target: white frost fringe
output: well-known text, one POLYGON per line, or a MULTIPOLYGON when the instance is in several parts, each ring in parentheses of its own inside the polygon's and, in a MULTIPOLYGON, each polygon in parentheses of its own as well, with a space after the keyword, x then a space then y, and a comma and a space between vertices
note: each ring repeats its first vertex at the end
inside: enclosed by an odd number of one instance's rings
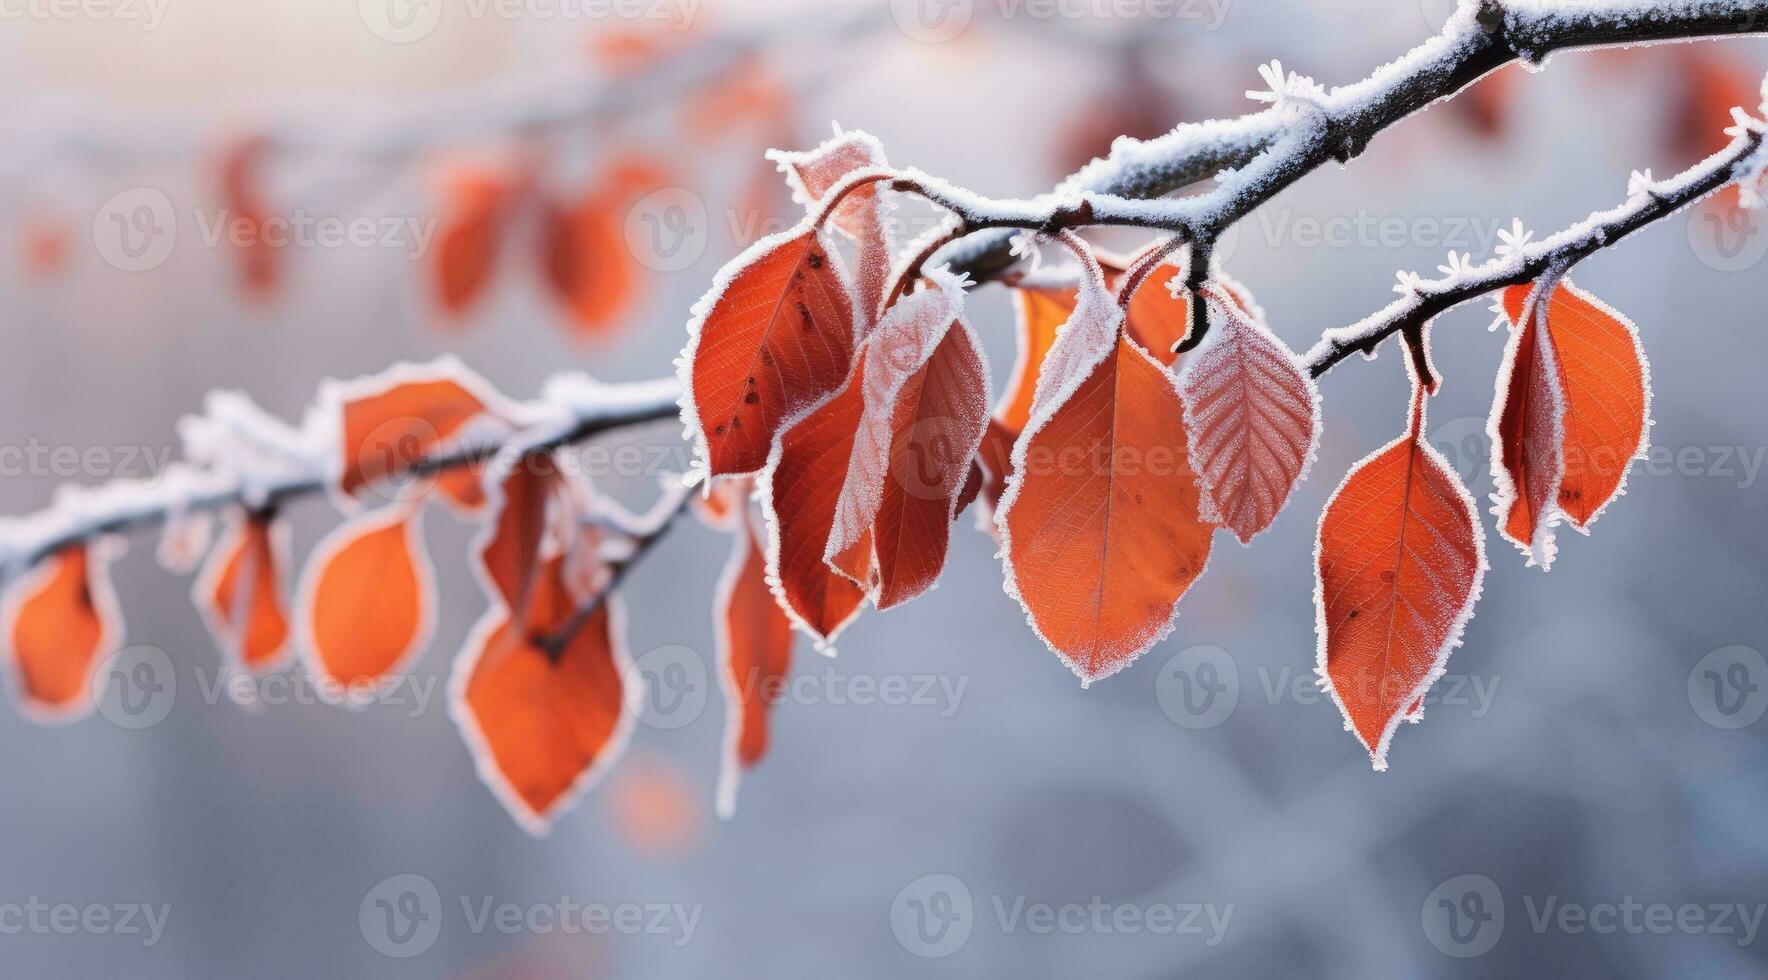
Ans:
MULTIPOLYGON (((1353 733, 1370 753, 1374 772, 1387 771, 1387 754, 1394 734, 1401 722, 1421 720, 1422 709, 1416 717, 1408 715, 1413 704, 1418 704, 1434 683, 1445 673, 1447 660, 1454 649, 1459 647, 1482 593, 1484 576, 1488 568, 1484 533, 1476 503, 1448 461, 1421 435, 1425 430, 1425 408, 1421 405, 1415 427, 1409 423, 1407 432, 1365 456, 1347 471, 1322 508, 1314 550, 1315 583, 1314 592, 1317 641, 1316 666, 1317 684, 1341 711, 1345 730, 1353 733), (1414 437, 1428 461, 1442 471, 1459 498, 1473 532, 1477 562, 1469 594, 1433 658, 1432 667, 1399 704, 1399 709, 1388 719, 1377 745, 1369 746, 1352 722, 1349 711, 1331 682, 1328 667, 1328 648, 1324 585, 1320 572, 1325 518, 1351 479, 1373 460, 1414 437)), ((1414 385, 1423 383, 1414 376, 1414 385)), ((1408 372, 1413 371, 1407 358, 1408 372)))

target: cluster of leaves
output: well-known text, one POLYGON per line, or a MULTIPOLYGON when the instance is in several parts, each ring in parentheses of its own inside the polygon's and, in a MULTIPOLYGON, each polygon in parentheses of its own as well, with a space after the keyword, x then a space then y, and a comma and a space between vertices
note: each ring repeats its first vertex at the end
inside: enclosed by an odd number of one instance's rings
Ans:
MULTIPOLYGON (((432 501, 482 526, 470 560, 489 605, 455 656, 449 687, 450 709, 487 783, 522 826, 541 834, 619 756, 643 701, 643 680, 626 649, 620 600, 613 587, 621 571, 687 496, 678 485, 651 519, 634 517, 596 491, 552 442, 521 449, 525 433, 554 431, 535 408, 510 402, 450 359, 327 387, 312 427, 326 439, 327 491, 349 517, 311 552, 288 605, 288 527, 277 501, 234 509, 217 541, 193 522, 170 529, 162 557, 187 571, 200 561, 191 595, 231 669, 256 674, 283 669, 298 648, 321 696, 358 707, 412 666, 431 638, 437 603, 421 520, 432 501)), ((7 598, 3 628, 20 693, 33 717, 70 721, 98 704, 107 674, 98 668, 122 641, 123 626, 108 572, 119 541, 104 537, 65 546, 12 586, 7 598)), ((756 673, 783 676, 791 630, 762 585, 759 537, 709 500, 700 506, 708 521, 731 531, 738 544, 719 601, 721 651, 733 695, 754 699, 756 673)), ((765 752, 767 718, 758 701, 733 709, 728 749, 733 767, 753 766, 765 752)), ((735 772, 724 777, 734 799, 735 772)))
MULTIPOLYGON (((1321 430, 1318 389, 1248 291, 1215 266, 1194 281, 1176 238, 1127 256, 1105 255, 1068 230, 1053 239, 1076 260, 1072 272, 1016 282, 1018 356, 1004 392, 994 398, 983 350, 965 315, 967 283, 944 268, 924 268, 925 245, 893 241, 888 212, 916 181, 891 170, 876 139, 849 131, 808 152, 772 155, 808 212, 799 225, 758 242, 726 267, 695 311, 680 366, 682 419, 702 465, 698 516, 733 540, 714 610, 721 675, 729 701, 719 808, 730 812, 739 774, 766 753, 770 689, 789 672, 795 630, 825 649, 868 603, 882 611, 907 603, 937 584, 959 514, 976 505, 999 545, 1004 582, 1038 636, 1086 684, 1122 670, 1172 631, 1179 601, 1207 568, 1218 529, 1247 545, 1276 520, 1310 465, 1321 430)), ((217 543, 187 541, 169 550, 202 562, 192 597, 235 670, 273 671, 298 647, 323 689, 370 693, 406 669, 430 639, 436 601, 420 523, 432 500, 482 526, 471 561, 489 605, 454 659, 449 704, 486 782, 522 825, 540 833, 620 755, 643 694, 623 637, 620 572, 667 522, 632 518, 559 460, 566 431, 448 361, 329 386, 315 415, 331 496, 351 516, 313 551, 286 609, 287 535, 275 493, 248 494, 217 543)), ((1470 619, 1486 564, 1480 518, 1460 478, 1423 439, 1426 399, 1438 386, 1423 330, 1405 332, 1414 391, 1403 434, 1349 471, 1320 516, 1316 559, 1320 678, 1380 770, 1397 724, 1419 718, 1424 698, 1470 619)), ((1491 414, 1498 532, 1545 569, 1561 521, 1584 532, 1621 489, 1648 429, 1649 375, 1632 324, 1577 288, 1558 267, 1498 298, 1511 332, 1491 414)), ((94 704, 94 666, 118 647, 123 629, 108 575, 114 542, 100 536, 64 546, 11 586, 0 625, 23 696, 35 715, 66 718, 94 704)), ((507 206, 504 190, 479 187, 487 220, 507 206)), ((680 487, 661 509, 671 514, 689 499, 680 487)))
MULTIPOLYGON (((651 116, 627 118, 610 109, 585 122, 582 141, 569 131, 549 132, 512 122, 506 139, 474 151, 427 155, 423 162, 424 193, 417 203, 435 222, 434 246, 423 256, 421 306, 427 320, 458 328, 468 327, 502 280, 525 277, 577 338, 604 340, 626 322, 645 295, 647 276, 627 240, 629 214, 648 194, 702 184, 666 161, 707 155, 734 140, 747 158, 762 160, 762 148, 793 143, 793 90, 763 57, 754 55, 683 85, 669 133, 661 140, 619 128, 656 122, 651 116)), ((269 303, 284 291, 290 257, 271 225, 289 204, 277 171, 301 151, 285 148, 266 128, 221 140, 206 177, 219 217, 227 221, 227 256, 240 294, 255 302, 269 303)), ((682 32, 598 31, 588 53, 611 90, 618 91, 668 58, 682 59, 698 40, 682 32)), ((69 245, 73 220, 58 209, 41 204, 21 218, 18 257, 25 274, 46 282, 67 273, 73 251, 69 245)), ((772 168, 758 166, 740 189, 732 212, 757 217, 778 212, 785 201, 772 168)))
MULTIPOLYGON (((812 203, 801 225, 758 244, 728 267, 697 309, 681 364, 685 426, 715 487, 752 486, 769 533, 767 580, 789 621, 825 645, 869 602, 882 611, 920 595, 938 579, 956 515, 978 498, 1000 547, 1005 587, 1023 606, 1033 631, 1087 684, 1123 669, 1170 632, 1181 598, 1207 567, 1218 528, 1247 544, 1274 521, 1308 468, 1320 432, 1318 391, 1297 358, 1270 330, 1252 297, 1217 267, 1193 290, 1175 242, 1157 242, 1128 259, 1101 254, 1067 231, 1057 240, 1079 260, 1077 283, 1017 287, 1018 359, 1006 391, 990 411, 987 371, 963 311, 964 282, 905 261, 888 287, 892 245, 877 225, 882 198, 914 185, 892 180, 880 146, 864 134, 843 134, 809 154, 788 157, 812 203), (1190 303, 1205 303, 1207 332, 1193 338, 1190 303)), ((1318 674, 1380 770, 1397 723, 1414 720, 1471 615, 1486 562, 1477 511, 1459 477, 1423 439, 1425 399, 1437 386, 1423 331, 1407 332, 1415 390, 1404 435, 1352 468, 1320 518, 1317 561, 1318 674)), ((1554 557, 1553 529, 1563 520, 1584 531, 1620 489, 1629 462, 1645 448, 1648 375, 1633 326, 1554 271, 1501 297, 1512 334, 1492 414, 1499 532, 1545 569, 1554 557)))

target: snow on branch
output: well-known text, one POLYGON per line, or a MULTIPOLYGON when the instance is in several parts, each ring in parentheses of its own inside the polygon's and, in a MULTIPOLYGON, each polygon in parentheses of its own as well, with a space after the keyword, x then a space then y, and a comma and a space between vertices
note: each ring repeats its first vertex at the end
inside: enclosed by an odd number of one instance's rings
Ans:
MULTIPOLYGON (((62 486, 50 508, 25 517, 0 520, 0 579, 8 579, 67 545, 141 527, 166 524, 232 506, 264 511, 296 498, 319 494, 336 482, 339 459, 335 418, 314 410, 299 430, 268 416, 240 394, 224 392, 210 397, 204 414, 187 418, 181 426, 188 458, 150 479, 120 479, 94 487, 62 486)), ((551 378, 539 399, 519 407, 525 425, 503 436, 469 440, 412 462, 410 475, 419 477, 483 461, 508 448, 537 451, 578 443, 613 430, 675 417, 679 391, 673 378, 625 384, 603 384, 574 373, 551 378)))
MULTIPOLYGON (((1327 90, 1305 76, 1285 72, 1275 63, 1263 70, 1268 90, 1247 93, 1268 108, 1238 118, 1181 125, 1165 135, 1148 141, 1120 138, 1110 153, 1070 177, 1054 193, 1026 202, 996 202, 954 196, 952 204, 973 230, 1028 227, 1048 231, 1088 224, 1117 224, 1162 228, 1206 242, 1302 177, 1331 161, 1348 162, 1385 128, 1454 94, 1488 73, 1517 59, 1538 66, 1557 50, 1768 32, 1768 0, 1463 0, 1440 33, 1356 83, 1327 90), (1160 197, 1212 177, 1217 183, 1210 191, 1185 199, 1134 206, 1128 200, 1160 197)), ((996 230, 970 236, 946 249, 941 258, 977 282, 999 276, 1015 263, 1011 232, 996 230)))
POLYGON ((1393 334, 1422 325, 1455 306, 1505 287, 1527 283, 1551 269, 1563 270, 1603 248, 1730 185, 1739 184, 1746 205, 1761 206, 1758 186, 1768 165, 1768 124, 1736 112, 1736 125, 1726 132, 1734 138, 1728 146, 1677 176, 1655 182, 1648 172, 1632 174, 1626 201, 1612 209, 1591 214, 1588 218, 1541 241, 1531 242, 1519 223, 1506 235, 1497 255, 1479 266, 1471 266, 1469 256, 1451 253, 1439 279, 1425 280, 1411 273, 1402 273, 1395 288, 1401 297, 1358 323, 1326 332, 1304 359, 1311 373, 1317 378, 1357 350, 1371 357, 1379 344, 1393 334))
MULTIPOLYGON (((1274 63, 1261 69, 1267 88, 1248 94, 1267 108, 1238 118, 1186 124, 1150 141, 1119 138, 1109 155, 1074 174, 1052 193, 1027 201, 992 200, 915 171, 864 175, 924 196, 951 211, 955 219, 931 240, 951 239, 936 255, 917 257, 979 282, 999 278, 1018 262, 1013 229, 1052 231, 1088 225, 1115 224, 1174 230, 1203 255, 1220 232, 1317 167, 1357 156, 1384 128, 1456 93, 1485 74, 1516 59, 1539 65, 1555 50, 1768 32, 1768 0, 1464 0, 1442 32, 1355 84, 1327 89, 1274 63), (1211 190, 1184 199, 1152 200, 1213 177, 1211 190)), ((32 516, 0 521, 0 577, 9 576, 70 543, 236 505, 261 509, 326 489, 336 462, 316 443, 311 421, 300 430, 271 421, 241 396, 217 396, 205 416, 185 426, 193 457, 151 481, 123 480, 93 488, 63 487, 53 506, 32 516)), ((1444 281, 1409 283, 1407 295, 1368 321, 1330 334, 1308 358, 1317 375, 1355 349, 1368 349, 1406 322, 1528 275, 1539 264, 1579 258, 1764 165, 1761 124, 1744 120, 1728 150, 1663 185, 1640 179, 1626 206, 1472 271, 1459 270, 1444 281)), ((511 446, 558 447, 617 428, 674 417, 679 390, 673 379, 610 387, 567 378, 554 381, 536 407, 541 423, 498 440, 475 442, 417 462, 418 474, 471 464, 511 446)), ((577 94, 528 120, 534 123, 607 107, 606 96, 577 94)), ((367 152, 399 153, 416 130, 397 132, 367 152)), ((320 133, 293 131, 290 144, 325 144, 320 133)))

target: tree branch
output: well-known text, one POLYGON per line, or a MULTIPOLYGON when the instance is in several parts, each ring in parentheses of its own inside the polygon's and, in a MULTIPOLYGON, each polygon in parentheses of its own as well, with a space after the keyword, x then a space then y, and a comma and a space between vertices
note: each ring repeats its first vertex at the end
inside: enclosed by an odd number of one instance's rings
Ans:
POLYGON ((1730 184, 1760 176, 1768 162, 1768 150, 1764 150, 1765 126, 1759 121, 1740 119, 1739 132, 1727 147, 1671 179, 1655 184, 1645 175, 1635 174, 1627 200, 1611 210, 1593 213, 1587 219, 1535 244, 1519 240, 1483 265, 1470 268, 1452 256, 1441 278, 1426 281, 1405 273, 1396 289, 1401 297, 1360 322, 1326 332, 1305 357, 1306 367, 1317 378, 1356 351, 1371 356, 1382 341, 1397 332, 1418 328, 1453 307, 1505 287, 1526 284, 1552 268, 1563 269, 1730 184))
MULTIPOLYGON (((94 488, 63 486, 53 506, 28 517, 0 520, 0 579, 8 579, 50 554, 82 540, 175 521, 185 516, 238 505, 259 511, 323 491, 335 480, 334 456, 288 455, 275 475, 264 479, 231 468, 179 463, 154 478, 117 480, 94 488)), ((476 443, 413 462, 408 475, 417 478, 487 460, 506 445, 520 444, 536 452, 573 444, 622 428, 676 418, 679 389, 673 378, 617 385, 549 383, 544 414, 549 421, 511 434, 504 441, 476 443)))
MULTIPOLYGON (((978 282, 999 277, 1017 262, 1006 227, 1052 232, 1085 225, 1120 224, 1173 230, 1204 251, 1221 231, 1311 171, 1332 160, 1349 161, 1381 130, 1458 91, 1493 69, 1520 58, 1537 63, 1561 48, 1648 42, 1768 31, 1768 0, 1668 0, 1651 9, 1630 0, 1584 0, 1570 9, 1543 0, 1465 1, 1441 33, 1360 82, 1330 91, 1272 65, 1266 72, 1271 91, 1251 94, 1272 103, 1269 109, 1234 119, 1183 125, 1154 141, 1118 140, 1110 154, 1071 177, 1055 192, 1027 202, 991 200, 914 171, 896 175, 902 189, 921 193, 958 216, 957 238, 935 255, 978 282), (1148 201, 1212 176, 1217 185, 1208 192, 1175 200, 1148 201)), ((29 517, 0 522, 0 575, 8 576, 71 543, 234 505, 262 508, 321 491, 329 483, 329 462, 300 458, 272 481, 253 481, 219 468, 181 464, 155 481, 118 481, 96 488, 66 488, 53 507, 29 517)), ((1525 280, 1554 261, 1574 261, 1750 171, 1761 169, 1762 130, 1749 127, 1728 150, 1662 186, 1644 185, 1622 208, 1451 282, 1418 283, 1412 293, 1363 323, 1331 333, 1308 357, 1315 374, 1322 373, 1353 350, 1367 350, 1410 322, 1500 286, 1525 280)), ((508 442, 531 441, 540 448, 571 444, 620 427, 667 419, 676 414, 677 385, 670 380, 595 388, 595 396, 566 406, 568 423, 537 439, 533 432, 514 434, 508 442)), ((420 475, 469 464, 498 452, 500 445, 481 444, 423 460, 415 466, 420 475)))
POLYGON ((1010 233, 986 231, 1004 225, 1036 229, 1055 219, 1050 228, 1099 223, 1160 227, 1194 236, 1218 233, 1307 174, 1331 161, 1349 162, 1384 129, 1462 90, 1489 72, 1519 59, 1538 64, 1557 50, 1768 32, 1768 0, 1679 0, 1643 7, 1635 0, 1589 0, 1570 6, 1539 0, 1464 0, 1439 34, 1359 82, 1328 91, 1295 74, 1272 80, 1270 96, 1271 108, 1234 119, 1185 124, 1151 141, 1119 139, 1108 156, 1074 174, 1055 192, 1022 207, 993 209, 985 198, 970 202, 987 221, 970 230, 985 231, 945 250, 952 268, 979 282, 998 277, 1014 264, 1010 233), (1210 192, 1121 216, 1116 199, 1155 198, 1212 176, 1219 182, 1210 192), (1126 220, 1062 222, 1060 215, 1077 215, 1090 205, 1095 215, 1126 220))

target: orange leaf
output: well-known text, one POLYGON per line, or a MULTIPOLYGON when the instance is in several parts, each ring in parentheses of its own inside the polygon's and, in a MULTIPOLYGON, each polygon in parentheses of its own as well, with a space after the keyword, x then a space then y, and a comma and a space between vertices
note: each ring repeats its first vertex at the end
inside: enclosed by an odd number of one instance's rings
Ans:
POLYGON ((864 405, 824 557, 829 565, 864 587, 881 586, 875 601, 882 610, 903 603, 930 588, 943 567, 953 520, 987 423, 988 383, 978 341, 961 315, 962 287, 945 273, 934 272, 925 287, 896 303, 866 342, 862 377, 864 405))
POLYGON ((527 620, 534 581, 539 570, 542 545, 550 526, 548 510, 558 476, 550 453, 535 453, 518 458, 498 482, 492 518, 476 547, 484 580, 491 586, 487 591, 500 600, 514 622, 521 623, 527 620))
POLYGON ((891 472, 892 448, 899 397, 906 382, 925 364, 957 319, 961 306, 961 287, 948 277, 897 302, 863 344, 866 354, 863 371, 857 376, 864 404, 823 560, 864 587, 872 585, 873 552, 871 534, 891 472))
POLYGON ((1273 522, 1304 474, 1316 444, 1320 430, 1318 396, 1313 382, 1289 349, 1262 324, 1244 312, 1237 301, 1212 284, 1203 289, 1217 321, 1183 368, 1179 381, 1185 402, 1192 464, 1204 484, 1204 518, 1229 528, 1244 545, 1273 522))
POLYGON ((1493 445, 1494 500, 1502 534, 1529 557, 1529 563, 1549 567, 1556 553, 1553 528, 1562 516, 1584 533, 1621 489, 1631 460, 1645 451, 1649 428, 1649 372, 1634 326, 1623 316, 1573 285, 1568 279, 1506 289, 1502 306, 1513 327, 1489 424, 1493 445), (1539 293, 1552 290, 1544 302, 1539 293))
POLYGON ((1318 531, 1316 558, 1316 601, 1319 671, 1350 728, 1369 751, 1376 771, 1385 770, 1388 745, 1398 724, 1422 706, 1422 697, 1442 671, 1452 648, 1458 644, 1478 598, 1485 565, 1483 535, 1472 498, 1445 459, 1422 438, 1424 394, 1415 382, 1411 423, 1406 433, 1354 466, 1326 504, 1318 531))
POLYGON ((792 646, 792 625, 770 591, 766 577, 766 556, 746 507, 741 508, 733 529, 733 548, 720 581, 715 608, 719 655, 728 703, 718 796, 718 810, 726 819, 733 814, 741 771, 755 766, 765 754, 769 738, 768 714, 789 669, 792 646))
POLYGON ((798 228, 762 241, 721 272, 710 293, 698 304, 683 359, 684 419, 712 476, 749 474, 762 469, 777 434, 791 418, 816 405, 847 377, 855 343, 854 312, 837 258, 823 243, 813 219, 798 228))
POLYGON ((516 180, 487 169, 461 165, 445 174, 435 246, 434 284, 438 308, 452 316, 460 316, 487 291, 495 272, 502 242, 516 199, 516 180))
POLYGON ((541 210, 541 266, 545 283, 586 336, 603 333, 633 307, 640 293, 635 259, 625 240, 624 218, 638 199, 666 185, 669 179, 658 165, 641 158, 617 160, 602 173, 601 183, 572 202, 546 204, 541 210))
MULTIPOLYGON (((486 383, 449 358, 424 365, 400 365, 378 375, 334 385, 325 392, 325 402, 336 406, 341 439, 338 489, 347 497, 370 485, 379 485, 391 499, 409 499, 430 489, 431 483, 409 483, 413 467, 460 438, 471 425, 506 427, 500 420, 512 412, 486 383)), ((437 476, 436 480, 446 497, 469 511, 482 503, 479 465, 468 465, 437 476)))
POLYGON ((421 536, 421 509, 395 505, 362 515, 338 527, 317 546, 306 567, 297 600, 303 643, 315 675, 356 690, 371 688, 401 671, 427 641, 435 619, 433 575, 421 536))
POLYGON ((537 578, 530 625, 526 630, 512 627, 506 610, 493 605, 472 629, 456 662, 450 681, 451 711, 475 759, 477 772, 517 822, 539 837, 610 767, 623 749, 643 695, 643 682, 634 671, 625 645, 624 616, 617 596, 607 596, 555 653, 542 642, 571 620, 578 603, 565 579, 563 558, 548 559, 537 578))
POLYGON ((1015 437, 1023 430, 1029 418, 1037 380, 1044 359, 1055 342, 1057 331, 1073 312, 1077 299, 1077 290, 1030 287, 1014 290, 1018 329, 1016 362, 1006 389, 994 415, 1006 430, 1015 437))
POLYGON ((1105 290, 1096 264, 1083 284, 1078 306, 1047 357, 1029 423, 1013 449, 1013 469, 995 521, 1002 537, 1008 591, 1019 599, 1037 633, 1086 684, 1122 669, 1169 632, 1178 601, 1208 563, 1212 528, 1200 519, 1200 489, 1188 462, 1183 405, 1173 380, 1160 364, 1124 335, 1121 311, 1105 290))
POLYGON ((221 196, 233 234, 229 237, 236 245, 242 286, 250 297, 260 298, 272 292, 278 283, 280 272, 276 246, 264 237, 265 225, 269 219, 268 208, 263 200, 261 184, 264 161, 271 144, 266 137, 255 136, 236 141, 223 152, 218 168, 221 196))
POLYGON ((210 553, 193 586, 193 599, 219 649, 240 665, 253 672, 269 671, 279 665, 287 648, 289 626, 281 590, 283 571, 287 567, 288 529, 284 521, 265 515, 240 515, 233 518, 227 532, 210 553))
MULTIPOLYGON (((1147 275, 1131 297, 1126 312, 1126 324, 1129 335, 1164 366, 1171 366, 1177 358, 1176 347, 1186 339, 1191 328, 1188 292, 1182 291, 1175 297, 1170 286, 1175 277, 1183 277, 1185 272, 1174 256, 1167 259, 1147 275)), ((1119 261, 1101 257, 1108 287, 1117 290, 1122 289, 1124 273, 1140 259, 1139 255, 1119 261)), ((1157 242, 1149 248, 1159 247, 1162 243, 1157 242)))
POLYGON ((7 598, 4 619, 13 664, 22 697, 32 714, 46 720, 65 720, 83 715, 95 702, 90 685, 94 665, 112 653, 122 638, 122 621, 108 572, 109 556, 93 553, 93 545, 72 545, 47 558, 26 577, 13 584, 7 598))
MULTIPOLYGON (((849 192, 831 214, 832 224, 856 243, 855 273, 861 323, 868 326, 877 319, 891 269, 891 246, 884 193, 878 184, 868 184, 849 192)), ((771 151, 766 155, 785 172, 796 199, 815 215, 818 203, 845 178, 858 171, 888 167, 883 148, 876 138, 862 131, 847 131, 839 133, 813 150, 803 153, 771 151)))
POLYGON ((778 442, 762 479, 764 508, 773 531, 768 574, 789 617, 817 641, 819 648, 830 642, 856 616, 867 593, 823 560, 864 404, 861 381, 866 357, 862 352, 846 382, 829 401, 787 430, 778 442))

